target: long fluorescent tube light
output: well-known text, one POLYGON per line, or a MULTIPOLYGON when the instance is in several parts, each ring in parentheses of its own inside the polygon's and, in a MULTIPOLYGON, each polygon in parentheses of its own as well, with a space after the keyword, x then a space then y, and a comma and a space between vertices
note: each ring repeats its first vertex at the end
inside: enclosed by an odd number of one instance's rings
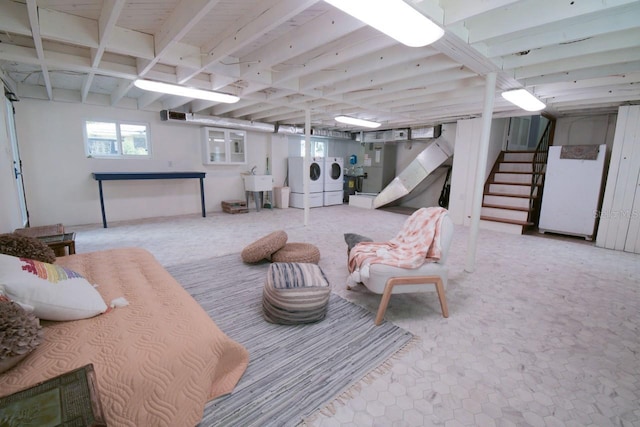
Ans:
POLYGON ((444 36, 444 30, 429 19, 402 0, 324 0, 335 7, 406 45, 412 47, 421 47, 432 43, 444 36))
POLYGON ((341 123, 370 128, 377 128, 381 126, 381 123, 376 122, 362 119, 355 118, 347 116, 335 116, 335 120, 341 123))
POLYGON ((516 89, 502 92, 502 97, 508 101, 521 108, 527 111, 539 111, 545 108, 547 106, 531 93, 524 89, 516 89))
POLYGON ((239 97, 229 94, 218 92, 209 91, 193 88, 176 85, 153 81, 140 79, 134 80, 134 85, 139 88, 144 90, 157 92, 167 94, 187 97, 223 103, 234 103, 239 101, 239 97))

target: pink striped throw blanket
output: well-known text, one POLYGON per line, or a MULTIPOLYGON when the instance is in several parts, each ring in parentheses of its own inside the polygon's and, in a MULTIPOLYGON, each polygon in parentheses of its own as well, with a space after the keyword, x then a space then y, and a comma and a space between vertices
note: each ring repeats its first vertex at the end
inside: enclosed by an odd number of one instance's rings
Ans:
POLYGON ((441 258, 440 239, 440 224, 443 217, 449 212, 445 209, 440 207, 420 208, 406 220, 401 231, 392 239, 387 242, 360 242, 351 251, 349 255, 349 270, 355 280, 359 281, 359 272, 366 270, 368 276, 368 266, 375 263, 389 265, 404 268, 418 268, 425 262, 436 262, 441 258))

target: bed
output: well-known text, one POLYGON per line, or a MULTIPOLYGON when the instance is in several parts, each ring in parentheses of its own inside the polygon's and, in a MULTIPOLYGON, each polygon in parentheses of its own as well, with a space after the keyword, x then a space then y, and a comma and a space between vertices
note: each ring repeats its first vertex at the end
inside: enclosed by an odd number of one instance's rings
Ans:
POLYGON ((225 335, 208 315, 169 273, 164 269, 148 251, 138 248, 126 248, 101 251, 57 258, 56 264, 76 271, 98 286, 98 290, 107 303, 122 296, 130 305, 116 308, 90 319, 62 322, 41 321, 45 331, 44 342, 16 367, 0 375, 0 396, 4 396, 92 362, 96 373, 99 395, 107 425, 130 426, 194 426, 201 420, 206 401, 232 392, 247 366, 249 357, 245 348, 225 335))

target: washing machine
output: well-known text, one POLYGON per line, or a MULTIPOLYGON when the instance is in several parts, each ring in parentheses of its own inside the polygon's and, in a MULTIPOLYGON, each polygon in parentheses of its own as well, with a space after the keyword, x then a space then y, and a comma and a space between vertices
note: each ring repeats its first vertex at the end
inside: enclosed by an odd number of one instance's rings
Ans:
POLYGON ((343 166, 344 160, 340 157, 326 157, 324 160, 324 186, 323 205, 326 206, 342 204, 343 202, 343 173, 344 169, 343 166))
POLYGON ((304 157, 288 157, 288 179, 290 190, 290 206, 296 208, 304 208, 303 200, 304 192, 304 180, 309 176, 309 199, 310 207, 316 207, 323 206, 324 176, 324 159, 320 157, 311 157, 308 167, 305 171, 304 157))

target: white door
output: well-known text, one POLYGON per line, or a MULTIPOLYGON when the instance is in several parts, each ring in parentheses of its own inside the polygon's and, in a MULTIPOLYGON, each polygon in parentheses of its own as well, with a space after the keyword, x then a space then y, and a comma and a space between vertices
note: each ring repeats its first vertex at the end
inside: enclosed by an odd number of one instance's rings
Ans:
POLYGON ((15 126, 13 105, 8 98, 4 97, 6 116, 6 125, 11 147, 12 156, 13 172, 16 182, 18 201, 22 223, 23 226, 26 226, 28 222, 28 214, 25 197, 24 186, 22 175, 22 164, 20 159, 15 126))

